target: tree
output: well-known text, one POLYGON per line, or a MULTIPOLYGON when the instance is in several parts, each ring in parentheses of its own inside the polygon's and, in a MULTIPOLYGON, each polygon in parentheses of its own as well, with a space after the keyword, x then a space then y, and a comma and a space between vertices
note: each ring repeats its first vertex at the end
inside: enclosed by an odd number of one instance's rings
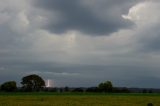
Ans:
POLYGON ((103 82, 98 85, 99 90, 103 92, 112 92, 113 88, 112 82, 110 81, 105 81, 107 82, 103 82))
POLYGON ((69 87, 66 86, 64 89, 65 92, 68 92, 69 91, 69 87))
POLYGON ((99 91, 98 87, 90 87, 86 89, 86 92, 98 92, 99 91))
POLYGON ((72 93, 73 92, 84 92, 83 88, 77 88, 73 89, 72 93))
POLYGON ((40 76, 33 74, 31 75, 29 75, 22 78, 22 80, 21 84, 23 85, 22 88, 26 91, 38 91, 44 87, 45 86, 45 82, 40 76))
POLYGON ((14 81, 10 81, 3 83, 1 86, 1 90, 3 91, 12 92, 10 91, 15 91, 17 87, 16 84, 16 82, 14 81))

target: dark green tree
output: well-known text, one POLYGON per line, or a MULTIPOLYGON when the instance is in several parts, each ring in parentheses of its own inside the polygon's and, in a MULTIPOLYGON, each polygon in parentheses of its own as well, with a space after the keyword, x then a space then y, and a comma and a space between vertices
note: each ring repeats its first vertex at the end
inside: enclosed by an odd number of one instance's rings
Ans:
POLYGON ((99 91, 104 92, 112 92, 113 88, 113 86, 111 81, 105 81, 107 82, 103 82, 98 85, 99 91))
POLYGON ((4 83, 1 85, 1 90, 4 91, 11 92, 16 90, 17 89, 16 82, 14 81, 8 81, 4 83))
POLYGON ((69 91, 69 87, 66 86, 64 89, 65 92, 68 92, 69 91))
POLYGON ((39 76, 35 74, 31 74, 33 75, 29 75, 22 78, 22 83, 21 81, 22 87, 25 91, 38 91, 42 89, 45 85, 45 81, 39 76))

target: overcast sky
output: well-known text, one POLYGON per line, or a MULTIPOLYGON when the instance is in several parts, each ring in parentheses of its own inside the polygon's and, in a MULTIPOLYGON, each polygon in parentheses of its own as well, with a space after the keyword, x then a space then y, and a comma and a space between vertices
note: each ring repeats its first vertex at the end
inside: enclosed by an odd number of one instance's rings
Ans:
POLYGON ((37 74, 41 76, 46 80, 48 79, 52 80, 52 86, 67 86, 76 87, 81 86, 85 87, 91 86, 95 86, 99 83, 107 80, 111 80, 114 86, 139 87, 153 87, 157 88, 160 87, 160 20, 160 16, 159 12, 160 8, 160 4, 159 0, 0 0, 0 83, 10 80, 14 80, 20 83, 22 77, 31 74, 37 74))

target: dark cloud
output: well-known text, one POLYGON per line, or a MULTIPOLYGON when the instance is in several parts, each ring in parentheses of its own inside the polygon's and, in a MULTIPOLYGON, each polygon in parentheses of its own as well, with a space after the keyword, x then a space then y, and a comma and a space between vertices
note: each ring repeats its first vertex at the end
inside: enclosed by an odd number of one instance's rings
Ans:
POLYGON ((158 73, 158 69, 155 69, 148 66, 148 67, 144 66, 140 63, 139 66, 134 64, 129 66, 130 65, 88 65, 72 64, 62 63, 50 62, 52 63, 46 62, 38 62, 31 60, 27 62, 26 59, 23 63, 23 61, 0 62, 0 72, 1 70, 0 78, 1 76, 0 84, 4 81, 11 80, 15 80, 19 83, 20 82, 22 77, 29 74, 37 74, 41 76, 46 80, 46 79, 50 79, 54 81, 54 86, 74 86, 78 87, 80 86, 84 87, 95 86, 99 83, 106 80, 110 80, 114 82, 114 86, 141 87, 150 87, 150 86, 154 87, 158 87, 160 86, 154 84, 155 81, 159 81, 159 78, 155 77, 152 73, 153 73, 152 70, 157 71, 158 73))
POLYGON ((142 14, 141 21, 134 20, 137 14, 130 14, 132 19, 133 23, 128 20, 123 19, 120 15, 128 13, 130 7, 141 1, 139 0, 30 0, 29 4, 21 0, 14 0, 16 1, 15 5, 9 5, 13 3, 9 0, 4 1, 6 2, 0 2, 0 56, 0 83, 10 80, 15 80, 19 83, 23 76, 34 73, 39 75, 46 79, 50 79, 54 81, 55 86, 95 86, 102 81, 109 80, 113 81, 114 86, 141 87, 160 87, 157 83, 160 79, 159 64, 160 60, 159 52, 156 54, 152 53, 160 50, 159 41, 160 37, 159 24, 159 19, 154 23, 150 23, 151 20, 154 21, 154 17, 148 17, 155 13, 157 17, 159 10, 156 14, 155 10, 148 7, 141 11, 136 8, 141 13, 150 11, 151 15, 142 14), (64 32, 71 30, 76 30, 82 33, 65 33, 64 32), (122 30, 116 33, 112 34, 111 33, 123 28, 129 28, 129 30, 122 30), (83 36, 83 33, 91 35, 97 36, 101 37, 83 36), (130 28, 134 22, 137 24, 137 27, 130 28), (112 35, 110 36, 101 36, 104 34, 112 35), (63 36, 59 36, 59 33, 64 33, 63 36), (17 5, 18 3, 23 4, 23 6, 17 5), (149 18, 147 21, 142 17, 149 18), (34 5, 30 4, 34 2, 34 5), (48 29, 46 30, 40 28, 42 28, 48 29), (48 31, 52 32, 54 33, 49 33, 48 31), (78 35, 80 36, 75 36, 74 34, 78 35), (29 8, 25 7, 29 6, 29 8))
POLYGON ((58 18, 59 18, 57 23, 53 22, 55 13, 49 17, 49 21, 45 28, 50 31, 56 33, 63 33, 69 30, 76 30, 86 34, 95 35, 100 35, 109 34, 123 28, 127 28, 133 24, 133 23, 128 20, 124 20, 121 16, 122 14, 127 13, 128 9, 134 4, 136 3, 136 0, 129 1, 127 0, 123 0, 119 1, 115 0, 105 0, 107 1, 101 0, 97 0, 99 1, 93 0, 45 0, 36 0, 35 4, 37 7, 46 9, 46 11, 50 11, 52 13, 51 14, 55 12, 59 14, 58 18))

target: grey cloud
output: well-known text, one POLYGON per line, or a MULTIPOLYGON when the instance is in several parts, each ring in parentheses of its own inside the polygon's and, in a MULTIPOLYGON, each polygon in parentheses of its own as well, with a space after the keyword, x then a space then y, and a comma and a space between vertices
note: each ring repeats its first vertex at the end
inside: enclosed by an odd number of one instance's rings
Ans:
POLYGON ((155 52, 160 52, 160 45, 159 47, 160 43, 160 35, 159 37, 160 33, 159 29, 160 27, 156 28, 158 30, 154 31, 152 29, 152 33, 148 33, 148 38, 147 36, 146 41, 144 41, 143 47, 145 50, 146 52, 146 50, 152 52, 152 51, 155 52), (151 36, 153 37, 150 37, 151 36))
POLYGON ((160 32, 159 28, 160 28, 158 21, 157 23, 159 25, 156 25, 156 24, 146 28, 147 29, 144 29, 140 31, 136 34, 137 37, 135 38, 138 38, 135 44, 135 49, 136 47, 137 51, 145 53, 155 53, 153 52, 157 53, 160 52, 160 45, 159 47, 160 43, 160 32))
POLYGON ((1 67, 1 72, 2 74, 0 76, 2 81, 9 80, 15 80, 20 83, 21 78, 26 75, 35 73, 41 76, 45 79, 49 79, 53 80, 55 84, 54 86, 78 86, 76 87, 83 86, 87 86, 85 87, 91 86, 95 86, 99 83, 106 80, 112 80, 115 86, 123 86, 134 87, 132 86, 141 87, 151 87, 149 86, 156 87, 160 87, 156 85, 152 86, 154 82, 158 78, 154 76, 153 71, 156 72, 158 69, 153 68, 149 67, 143 66, 143 64, 139 64, 139 66, 134 64, 129 66, 130 65, 125 64, 117 65, 83 65, 75 64, 59 63, 55 63, 36 62, 30 61, 26 62, 18 61, 20 62, 3 63, 3 65, 1 61, 2 69, 1 67), (143 83, 143 85, 139 84, 137 83, 143 83), (144 81, 148 81, 151 83, 146 82, 144 81), (146 74, 144 76, 143 72, 144 73, 146 74))
MULTIPOLYGON (((127 38, 131 31, 127 31, 124 33, 117 32, 119 36, 103 36, 99 37, 85 36, 81 35, 73 37, 73 42, 70 41, 70 37, 63 32, 70 30, 75 30, 92 35, 97 35, 109 34, 117 31, 122 28, 128 28, 133 24, 129 21, 121 19, 121 14, 127 14, 129 8, 141 0, 91 0, 70 0, 46 0, 36 0, 35 4, 30 7, 29 10, 27 8, 25 14, 29 20, 30 24, 28 26, 27 30, 22 30, 19 24, 19 18, 15 17, 24 9, 20 9, 16 13, 13 6, 7 9, 9 17, 11 17, 8 22, 0 24, 0 83, 10 80, 15 80, 19 83, 23 76, 33 73, 37 73, 45 79, 52 79, 56 86, 95 86, 99 83, 106 80, 112 80, 115 86, 140 87, 160 87, 160 86, 154 83, 160 81, 159 76, 159 54, 155 55, 151 52, 159 50, 159 24, 155 27, 152 26, 147 29, 145 28, 139 29, 142 31, 132 30, 134 31, 136 42, 132 41, 132 37, 129 39, 127 38), (48 31, 39 29, 44 25, 38 18, 48 18, 48 24, 44 23, 46 29, 54 33, 58 35, 48 33, 48 31), (153 57, 148 57, 147 53, 136 49, 144 49, 150 51, 153 57), (59 14, 55 17, 59 18, 55 24, 55 18, 54 14, 59 14), (59 33, 64 33, 63 36, 58 36, 59 33), (125 42, 131 42, 134 44, 129 44, 125 42), (70 47, 66 47, 67 43, 70 47)), ((17 0, 18 4, 21 0, 17 0)))
POLYGON ((107 1, 101 0, 97 0, 99 1, 93 0, 45 0, 36 0, 35 4, 37 7, 45 9, 46 11, 50 11, 51 14, 55 12, 59 14, 58 18, 59 18, 58 22, 56 23, 53 21, 55 16, 55 14, 46 18, 50 18, 48 23, 44 28, 54 33, 63 33, 69 30, 76 30, 86 34, 93 35, 99 35, 110 34, 110 33, 118 31, 119 29, 131 27, 133 23, 132 22, 128 20, 124 20, 121 16, 123 14, 127 13, 128 9, 138 1, 136 0, 129 1, 127 0, 123 0, 119 1, 115 0, 105 0, 107 1), (87 3, 85 4, 86 1, 87 3))

